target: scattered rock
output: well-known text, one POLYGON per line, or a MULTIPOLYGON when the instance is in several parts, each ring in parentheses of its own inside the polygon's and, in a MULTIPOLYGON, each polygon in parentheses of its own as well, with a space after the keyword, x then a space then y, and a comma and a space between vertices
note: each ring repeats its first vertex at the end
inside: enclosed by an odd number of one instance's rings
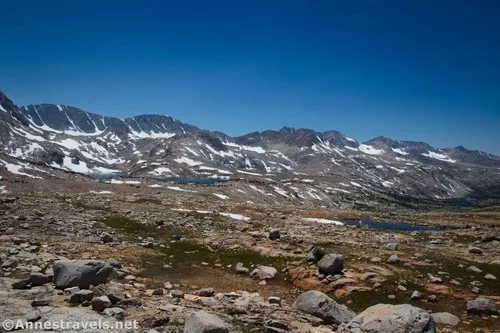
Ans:
POLYGON ((111 308, 113 305, 109 298, 106 296, 99 296, 101 297, 96 297, 91 300, 91 304, 92 308, 96 311, 101 312, 108 308, 111 308))
POLYGON ((274 267, 268 266, 259 266, 259 267, 253 270, 251 274, 251 278, 254 279, 262 279, 260 280, 270 279, 274 278, 277 273, 277 271, 274 267))
POLYGON ((423 297, 422 296, 421 292, 418 291, 414 291, 411 296, 410 298, 413 300, 419 300, 423 297))
POLYGON ((430 302, 434 303, 438 301, 438 299, 437 295, 429 295, 427 299, 428 302, 430 302))
POLYGON ((70 299, 70 303, 75 304, 79 304, 83 303, 87 301, 91 301, 93 299, 93 295, 94 295, 93 291, 84 289, 85 290, 80 290, 71 295, 70 299))
POLYGON ((100 236, 100 238, 102 242, 107 243, 113 242, 113 236, 110 234, 106 232, 103 232, 100 236))
POLYGON ((459 324, 460 320, 458 317, 452 314, 446 312, 443 312, 439 313, 432 313, 431 315, 435 323, 438 324, 450 326, 455 326, 459 324))
POLYGON ((494 300, 488 298, 484 298, 480 297, 474 300, 468 301, 467 304, 467 313, 470 314, 476 314, 480 315, 484 314, 489 315, 494 315, 498 314, 498 310, 494 300))
POLYGON ((391 255, 387 261, 387 263, 398 263, 400 262, 400 258, 396 255, 395 254, 391 255))
POLYGON ((395 251, 397 250, 399 245, 397 244, 399 243, 389 243, 384 246, 385 249, 391 251, 395 251))
POLYGON ((475 266, 470 266, 465 270, 470 271, 476 273, 481 273, 482 271, 482 270, 475 266))
POLYGON ((435 324, 430 314, 425 310, 406 304, 399 305, 379 304, 370 307, 355 317, 349 323, 340 325, 337 331, 339 333, 373 333, 377 332, 384 333, 436 333, 435 324))
POLYGON ((121 308, 113 307, 115 308, 108 308, 103 311, 103 314, 109 317, 112 317, 118 320, 123 320, 123 319, 125 315, 125 310, 124 310, 121 308))
POLYGON ((496 276, 492 274, 486 274, 484 277, 485 280, 497 280, 496 276))
POLYGON ((342 274, 342 272, 344 268, 344 261, 342 255, 336 254, 327 254, 322 257, 322 258, 318 263, 318 268, 320 273, 323 274, 327 275, 342 274))
POLYGON ((191 294, 198 296, 206 297, 210 297, 214 295, 214 288, 203 288, 205 289, 200 289, 193 292, 191 294))
POLYGON ((355 317, 355 313, 345 306, 336 302, 325 294, 321 292, 313 290, 310 290, 298 296, 293 306, 300 311, 304 312, 322 319, 326 324, 337 324, 349 322, 353 318, 355 317))
POLYGON ((483 252, 482 249, 478 248, 479 247, 469 246, 468 251, 471 254, 476 254, 480 255, 484 253, 483 252))
POLYGON ((249 273, 249 269, 244 267, 242 263, 237 263, 235 269, 237 274, 247 274, 249 273))
POLYGON ((275 240, 280 238, 281 237, 280 233, 280 229, 271 229, 269 233, 269 239, 271 240, 275 240))
POLYGON ((199 311, 192 314, 186 318, 184 329, 184 333, 229 333, 229 327, 221 318, 216 315, 203 311, 199 311))
POLYGON ((110 275, 113 271, 113 267, 107 263, 102 261, 88 260, 60 260, 53 263, 54 278, 53 278, 56 288, 63 289, 70 287, 77 286, 81 288, 88 288, 92 285, 97 285, 105 283, 110 275))
POLYGON ((31 273, 29 278, 29 282, 34 286, 41 286, 48 283, 52 281, 52 277, 41 273, 31 273))

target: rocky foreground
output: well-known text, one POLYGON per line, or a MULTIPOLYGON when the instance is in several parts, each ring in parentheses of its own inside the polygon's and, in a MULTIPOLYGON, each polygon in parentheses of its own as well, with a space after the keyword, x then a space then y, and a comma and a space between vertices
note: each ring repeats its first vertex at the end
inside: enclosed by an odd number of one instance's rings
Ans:
POLYGON ((486 219, 478 211, 475 216, 485 222, 473 226, 455 222, 462 217, 452 215, 439 219, 450 227, 441 232, 399 232, 367 229, 307 221, 302 218, 329 217, 330 212, 312 208, 257 206, 213 201, 187 190, 175 196, 163 191, 145 192, 136 187, 135 193, 104 195, 98 192, 30 193, 16 197, 2 197, 0 201, 0 322, 8 319, 34 323, 59 321, 136 321, 139 328, 110 331, 169 332, 322 332, 363 333, 390 332, 498 332, 500 242, 497 216, 486 219))

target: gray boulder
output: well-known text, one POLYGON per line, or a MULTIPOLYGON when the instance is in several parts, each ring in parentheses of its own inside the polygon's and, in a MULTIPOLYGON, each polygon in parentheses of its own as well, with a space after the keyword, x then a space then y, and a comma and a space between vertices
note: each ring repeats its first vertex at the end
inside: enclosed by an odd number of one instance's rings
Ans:
POLYGON ((474 300, 470 301, 467 302, 467 313, 470 314, 480 314, 494 315, 498 314, 498 310, 496 305, 494 301, 492 299, 479 297, 474 300))
POLYGON ((70 303, 74 304, 78 304, 83 303, 87 301, 91 301, 92 300, 94 295, 93 291, 87 290, 80 290, 71 295, 70 299, 70 303))
POLYGON ((269 239, 271 240, 275 240, 280 238, 281 237, 280 233, 280 229, 271 229, 269 233, 269 239))
POLYGON ((344 269, 344 263, 342 255, 336 254, 325 254, 318 263, 319 272, 322 274, 330 275, 341 274, 343 269, 344 269))
POLYGON ((113 271, 113 267, 107 263, 102 261, 88 260, 61 260, 53 262, 53 267, 54 275, 53 280, 56 288, 63 289, 76 286, 86 290, 91 285, 97 285, 105 283, 110 275, 113 271))
POLYGON ((336 333, 372 333, 376 332, 385 333, 436 333, 435 324, 430 314, 425 310, 406 304, 398 305, 382 304, 378 304, 368 308, 350 321, 349 323, 340 325, 336 333))
POLYGON ((459 324, 460 320, 458 317, 450 313, 444 312, 440 312, 442 313, 432 313, 431 315, 435 323, 438 324, 450 326, 455 326, 459 324))
POLYGON ((41 273, 36 272, 30 274, 29 279, 30 283, 34 286, 41 286, 48 283, 52 281, 52 277, 41 273))
POLYGON ((336 302, 325 294, 321 292, 312 290, 300 294, 293 305, 298 310, 322 319, 326 324, 337 324, 349 322, 356 314, 344 305, 336 303, 336 302))
POLYGON ((213 314, 203 311, 199 311, 192 314, 186 318, 184 329, 184 333, 228 333, 229 329, 228 325, 219 317, 213 314))
POLYGON ((259 267, 253 270, 251 274, 251 278, 254 279, 262 279, 260 280, 270 279, 274 278, 277 273, 277 271, 274 267, 268 266, 259 266, 259 267))

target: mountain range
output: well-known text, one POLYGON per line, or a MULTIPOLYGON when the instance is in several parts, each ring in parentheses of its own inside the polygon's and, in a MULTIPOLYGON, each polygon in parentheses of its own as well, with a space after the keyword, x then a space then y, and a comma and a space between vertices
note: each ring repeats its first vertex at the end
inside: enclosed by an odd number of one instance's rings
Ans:
POLYGON ((461 200, 465 199, 490 200, 500 197, 500 157, 483 152, 462 147, 439 149, 422 142, 393 140, 382 136, 363 143, 336 131, 318 132, 311 129, 298 129, 286 127, 234 137, 218 132, 205 130, 165 115, 143 115, 122 119, 90 113, 71 106, 52 104, 43 104, 18 107, 7 96, 0 92, 0 168, 5 167, 9 171, 16 170, 20 174, 36 176, 36 167, 29 168, 30 164, 84 174, 101 174, 118 173, 133 177, 171 177, 186 176, 203 177, 250 178, 265 183, 266 188, 255 188, 258 195, 277 196, 289 200, 306 200, 330 205, 361 198, 410 199, 431 200, 461 200), (17 163, 7 162, 13 158, 17 163))

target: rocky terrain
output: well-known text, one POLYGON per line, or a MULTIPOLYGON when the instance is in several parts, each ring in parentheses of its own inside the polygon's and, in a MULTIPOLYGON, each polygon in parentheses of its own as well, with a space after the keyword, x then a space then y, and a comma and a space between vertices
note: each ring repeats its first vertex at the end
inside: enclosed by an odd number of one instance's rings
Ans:
MULTIPOLYGON (((349 333, 499 332, 500 279, 500 207, 497 200, 500 158, 460 148, 439 150, 422 143, 400 142, 381 137, 362 144, 337 132, 318 133, 308 130, 283 129, 234 138, 196 128, 164 116, 144 116, 122 120, 97 116, 71 107, 52 105, 17 107, 1 94, 0 133, 0 323, 10 319, 32 325, 58 321, 122 323, 135 321, 138 327, 108 330, 119 332, 272 332, 349 333), (190 181, 180 177, 196 177, 190 181)), ((84 328, 57 331, 95 332, 100 330, 84 328)))

